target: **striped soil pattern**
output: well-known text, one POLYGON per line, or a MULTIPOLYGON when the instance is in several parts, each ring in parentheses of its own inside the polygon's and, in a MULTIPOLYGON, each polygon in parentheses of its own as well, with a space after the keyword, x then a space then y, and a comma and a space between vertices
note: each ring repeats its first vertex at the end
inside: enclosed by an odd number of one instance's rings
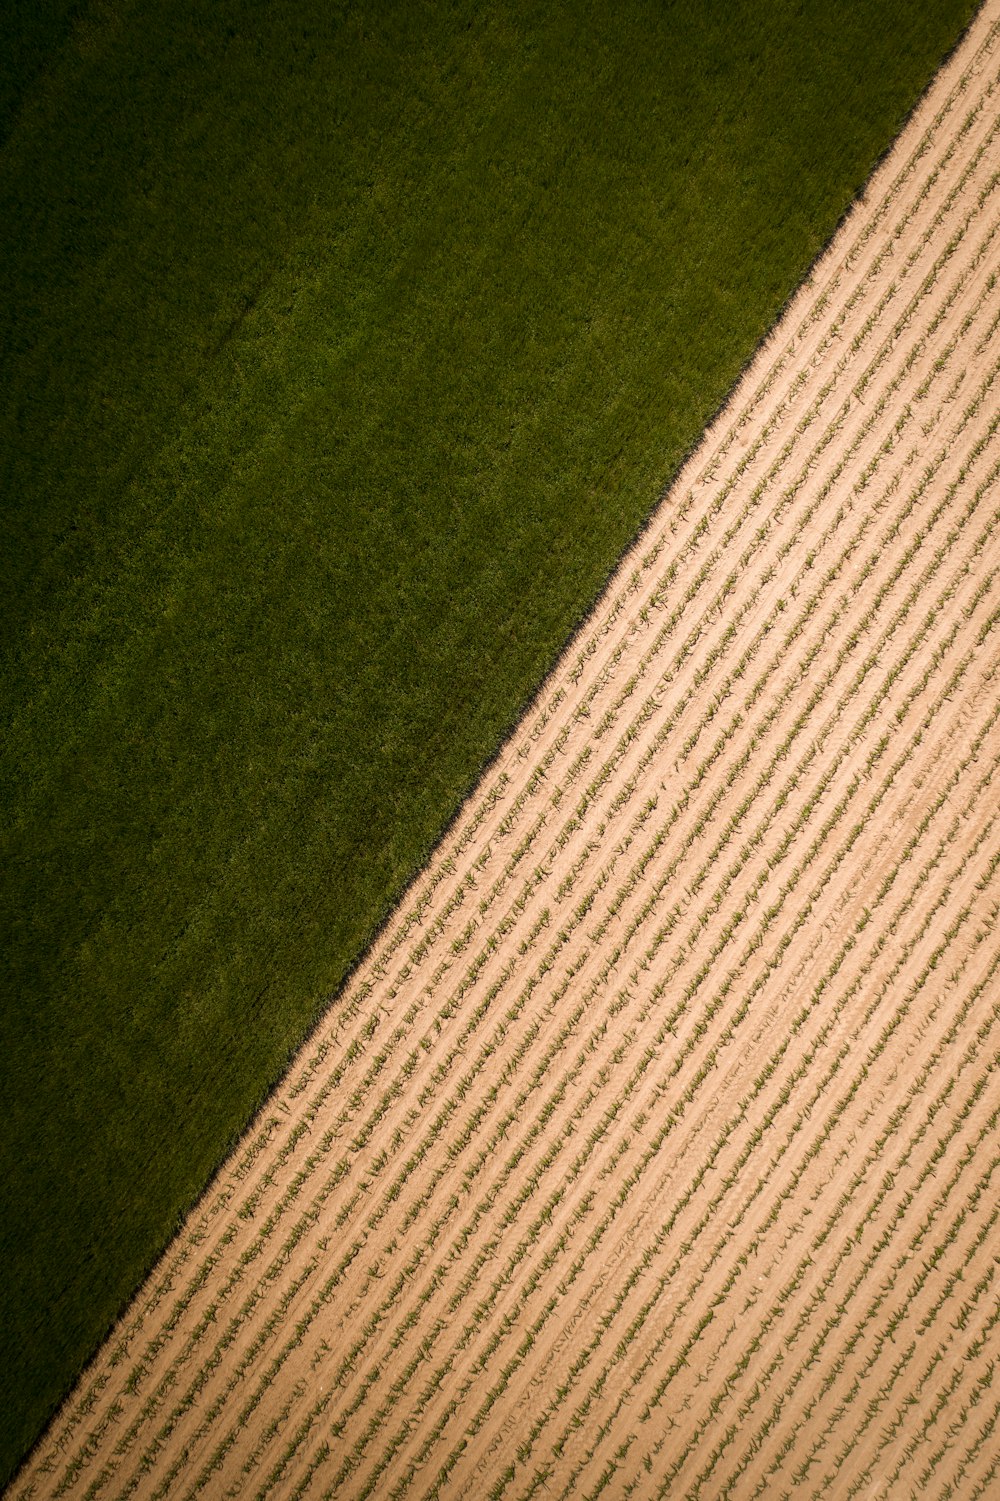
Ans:
POLYGON ((62 1412, 13 1489, 16 1497, 484 1498, 961 1498, 1000 1496, 1000 1073, 1000 692, 1000 441, 1000 0, 990 0, 905 130, 442 847, 62 1412))

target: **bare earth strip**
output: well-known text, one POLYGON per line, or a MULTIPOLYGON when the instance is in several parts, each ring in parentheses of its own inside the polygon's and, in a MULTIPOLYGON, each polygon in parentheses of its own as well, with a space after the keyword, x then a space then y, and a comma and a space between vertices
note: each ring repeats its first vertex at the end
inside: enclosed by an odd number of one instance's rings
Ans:
POLYGON ((612 1497, 987 1497, 1000 1495, 1000 929, 1000 438, 1000 0, 990 0, 736 393, 425 875, 105 1348, 15 1487, 17 1497, 612 1497))

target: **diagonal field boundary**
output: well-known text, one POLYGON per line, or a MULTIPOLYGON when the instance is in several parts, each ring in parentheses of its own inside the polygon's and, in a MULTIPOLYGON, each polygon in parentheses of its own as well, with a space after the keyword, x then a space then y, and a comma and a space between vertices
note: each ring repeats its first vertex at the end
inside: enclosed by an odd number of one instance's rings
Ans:
POLYGON ((1000 631, 1000 0, 989 0, 831 244, 422 877, 156 1270, 19 1477, 16 1497, 624 1497, 983 1498, 1000 1494, 1000 1134, 1000 631))

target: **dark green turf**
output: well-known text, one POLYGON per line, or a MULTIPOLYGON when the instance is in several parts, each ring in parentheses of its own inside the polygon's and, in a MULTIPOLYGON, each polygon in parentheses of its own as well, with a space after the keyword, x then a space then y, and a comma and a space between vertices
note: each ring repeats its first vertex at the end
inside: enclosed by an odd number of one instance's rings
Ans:
POLYGON ((0 1480, 15 1464, 454 810, 972 11, 968 0, 751 0, 734 3, 334 4, 318 0, 57 0, 12 9, 0 115, 10 133, 0 160, 4 545, 4 961, 0 1371, 0 1480))

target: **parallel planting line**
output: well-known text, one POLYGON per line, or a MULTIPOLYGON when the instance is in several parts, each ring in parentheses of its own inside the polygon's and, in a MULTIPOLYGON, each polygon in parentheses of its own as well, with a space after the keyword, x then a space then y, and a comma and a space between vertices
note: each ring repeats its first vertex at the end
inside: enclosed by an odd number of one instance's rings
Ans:
POLYGON ((527 720, 52 1429, 14 1494, 76 1498, 527 1498, 988 1497, 1000 1478, 997 1384, 1000 1147, 1000 7, 989 1, 545 687, 527 720))

